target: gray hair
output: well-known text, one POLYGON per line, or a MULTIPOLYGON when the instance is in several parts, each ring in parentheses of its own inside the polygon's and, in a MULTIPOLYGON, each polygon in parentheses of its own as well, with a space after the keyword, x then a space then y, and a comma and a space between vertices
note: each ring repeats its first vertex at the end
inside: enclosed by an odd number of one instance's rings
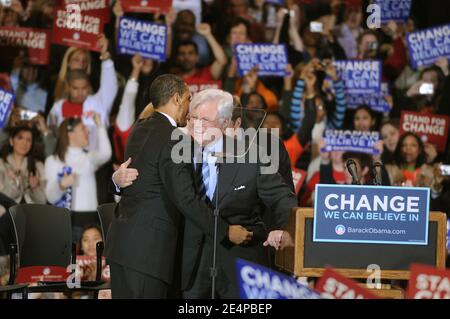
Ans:
POLYGON ((232 116, 233 112, 233 96, 229 93, 222 90, 216 89, 206 89, 196 94, 193 98, 190 104, 190 111, 191 111, 204 104, 210 102, 214 102, 217 104, 218 114, 218 118, 222 125, 225 120, 230 120, 232 116))

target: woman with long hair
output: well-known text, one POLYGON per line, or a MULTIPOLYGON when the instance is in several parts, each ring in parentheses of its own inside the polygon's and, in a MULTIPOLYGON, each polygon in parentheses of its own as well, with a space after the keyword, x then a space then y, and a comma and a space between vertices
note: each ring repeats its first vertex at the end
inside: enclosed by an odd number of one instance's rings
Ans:
POLYGON ((35 203, 46 204, 44 166, 42 162, 36 160, 33 153, 34 139, 34 133, 32 129, 26 126, 12 127, 8 143, 3 146, 0 162, 0 191, 9 197, 13 199, 18 203, 35 203))

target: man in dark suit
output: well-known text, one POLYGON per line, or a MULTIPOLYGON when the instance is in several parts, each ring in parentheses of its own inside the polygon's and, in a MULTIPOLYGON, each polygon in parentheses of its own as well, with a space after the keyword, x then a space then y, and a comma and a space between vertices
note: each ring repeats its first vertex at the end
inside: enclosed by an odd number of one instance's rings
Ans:
MULTIPOLYGON (((222 298, 239 298, 235 268, 236 258, 241 258, 264 265, 269 263, 268 249, 262 243, 277 246, 281 241, 279 237, 284 232, 274 231, 269 233, 269 229, 283 229, 293 208, 297 206, 297 200, 290 187, 286 185, 276 169, 271 172, 263 170, 269 165, 263 165, 260 160, 250 161, 251 156, 244 158, 229 146, 230 139, 224 133, 229 124, 233 111, 233 100, 230 94, 217 90, 205 90, 196 95, 191 103, 190 120, 187 129, 197 142, 194 152, 194 167, 197 192, 209 207, 218 207, 220 216, 229 223, 239 223, 252 232, 254 237, 247 243, 242 245, 220 242, 217 246, 217 282, 215 294, 222 298), (271 208, 273 225, 267 225, 263 222, 262 213, 264 209, 264 204, 271 208)), ((212 262, 213 241, 211 237, 205 236, 201 229, 190 220, 186 219, 184 233, 182 267, 182 286, 185 298, 207 298, 211 296, 212 284, 210 269, 212 262)), ((259 153, 259 146, 252 142, 247 155, 259 153)))
MULTIPOLYGON (((231 95, 217 90, 206 90, 197 94, 191 103, 190 116, 188 127, 189 132, 202 147, 203 161, 196 163, 195 168, 197 179, 197 190, 211 207, 218 208, 221 217, 229 222, 241 224, 253 233, 253 238, 246 245, 229 245, 221 243, 217 244, 217 277, 216 294, 222 298, 239 298, 239 291, 235 269, 236 258, 242 258, 263 265, 269 265, 268 249, 262 244, 269 238, 269 229, 284 229, 293 208, 297 206, 297 198, 279 173, 277 165, 270 168, 270 163, 263 164, 261 160, 261 145, 254 142, 237 149, 248 151, 244 158, 236 149, 230 149, 231 142, 225 132, 233 112, 231 95), (271 208, 273 225, 265 224, 262 216, 265 206, 271 208), (224 154, 218 158, 218 170, 215 169, 215 161, 211 158, 210 153, 224 154), (210 167, 205 175, 205 165, 210 167)), ((211 296, 211 279, 209 273, 213 248, 213 241, 202 234, 197 225, 186 219, 184 235, 182 270, 182 289, 186 298, 207 298, 211 296)))
MULTIPOLYGON (((155 111, 150 117, 137 123, 130 134, 126 148, 126 158, 132 158, 130 169, 139 170, 139 178, 121 192, 122 198, 118 205, 107 237, 105 254, 111 267, 112 298, 166 298, 168 286, 172 281, 178 234, 180 229, 181 213, 207 237, 212 237, 214 219, 212 209, 196 194, 192 177, 192 165, 185 163, 176 164, 172 157, 172 149, 179 142, 171 138, 178 124, 184 124, 190 101, 190 94, 187 85, 179 78, 173 75, 162 75, 155 80, 149 90, 150 98, 155 111)), ((218 223, 218 240, 227 245, 242 244, 251 239, 252 234, 241 226, 231 226, 221 218, 218 223)))

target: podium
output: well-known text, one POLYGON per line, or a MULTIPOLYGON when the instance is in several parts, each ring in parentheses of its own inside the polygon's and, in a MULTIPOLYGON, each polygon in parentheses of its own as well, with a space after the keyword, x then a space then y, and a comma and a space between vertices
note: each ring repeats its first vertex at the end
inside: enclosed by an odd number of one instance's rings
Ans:
MULTIPOLYGON (((375 244, 331 243, 313 242, 314 209, 310 208, 297 208, 292 213, 286 230, 290 233, 296 246, 277 252, 275 263, 277 267, 298 277, 308 277, 317 278, 321 277, 327 266, 331 266, 346 277, 357 279, 367 279, 372 273, 367 271, 368 265, 378 265, 381 271, 380 278, 387 280, 408 280, 410 276, 409 266, 414 263, 428 264, 440 268, 445 268, 446 256, 446 214, 439 212, 430 212, 428 239, 428 245, 424 246, 375 244)), ((390 294, 395 297, 391 291, 386 295, 390 294)))

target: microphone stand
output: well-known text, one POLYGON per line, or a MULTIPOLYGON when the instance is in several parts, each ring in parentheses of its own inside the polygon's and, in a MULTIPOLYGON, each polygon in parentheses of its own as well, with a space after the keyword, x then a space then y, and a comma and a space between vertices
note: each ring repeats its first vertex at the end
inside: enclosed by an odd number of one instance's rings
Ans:
POLYGON ((215 194, 214 220, 213 246, 213 255, 212 266, 210 269, 211 283, 212 281, 211 292, 211 299, 215 299, 216 286, 217 270, 217 265, 216 267, 217 259, 217 251, 218 223, 218 219, 220 214, 219 207, 219 184, 220 168, 220 164, 217 157, 216 163, 217 179, 215 194))

